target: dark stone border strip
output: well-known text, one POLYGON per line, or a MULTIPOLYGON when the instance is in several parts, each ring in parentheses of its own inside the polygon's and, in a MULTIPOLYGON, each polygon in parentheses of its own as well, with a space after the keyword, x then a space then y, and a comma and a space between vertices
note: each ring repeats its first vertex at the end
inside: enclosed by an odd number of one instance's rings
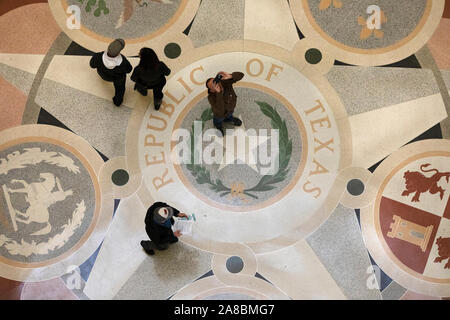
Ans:
POLYGON ((70 45, 72 41, 68 36, 63 33, 61 33, 56 39, 44 58, 37 72, 30 90, 26 104, 22 120, 22 125, 29 124, 35 124, 37 123, 41 107, 35 101, 40 85, 43 80, 49 66, 52 60, 55 55, 64 55, 70 45))

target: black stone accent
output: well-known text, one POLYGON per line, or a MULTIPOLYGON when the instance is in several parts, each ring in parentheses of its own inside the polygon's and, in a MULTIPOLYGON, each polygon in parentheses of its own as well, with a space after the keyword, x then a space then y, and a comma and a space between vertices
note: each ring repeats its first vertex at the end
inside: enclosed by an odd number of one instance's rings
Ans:
POLYGON ((423 140, 432 139, 443 139, 441 127, 439 123, 434 126, 411 141, 406 144, 411 144, 411 143, 423 140))
POLYGON ((129 175, 127 171, 122 169, 121 169, 114 171, 111 178, 113 183, 118 186, 123 186, 127 184, 129 180, 129 175))
POLYGON ((358 221, 358 223, 360 227, 361 230, 360 214, 360 209, 355 209, 355 213, 358 221))
POLYGON ((74 132, 66 126, 43 108, 41 108, 38 118, 37 124, 43 124, 55 126, 69 131, 74 132))
POLYGON ((387 158, 384 158, 384 159, 380 161, 371 167, 367 169, 372 173, 376 170, 376 168, 387 158))
MULTIPOLYGON (((295 20, 294 18, 294 23, 296 27, 298 36, 299 36, 299 39, 304 39, 305 37, 305 36, 301 31, 298 26, 296 21, 295 20)), ((289 2, 290 0, 286 0, 288 1, 289 8, 290 7, 290 3, 289 2)))
POLYGON ((354 65, 345 63, 338 60, 335 60, 334 65, 345 66, 356 66, 354 65))
POLYGON ((119 199, 114 199, 114 205, 113 218, 117 210, 121 200, 119 199))
POLYGON ((181 54, 181 48, 178 44, 174 43, 170 43, 166 45, 164 49, 165 56, 171 59, 175 59, 179 57, 181 54))
POLYGON ((188 26, 183 32, 184 34, 188 36, 191 28, 193 24, 194 20, 195 21, 196 15, 188 26))
POLYGON ((257 273, 256 272, 255 277, 265 281, 271 284, 273 284, 261 275, 262 274, 257 273))
MULTIPOLYGON (((441 127, 439 123, 434 126, 414 139, 407 143, 406 145, 415 142, 423 140, 432 139, 443 139, 441 127)), ((381 163, 384 159, 382 160, 371 167, 368 170, 373 173, 376 169, 381 163)))
POLYGON ((95 53, 81 46, 77 43, 76 42, 72 42, 69 47, 66 51, 64 55, 68 55, 85 56, 91 56, 95 53))
POLYGON ((194 282, 202 279, 205 278, 209 277, 214 275, 213 271, 211 270, 209 271, 203 275, 199 277, 199 278, 194 281, 194 282))
POLYGON ((363 193, 365 188, 364 184, 361 180, 357 179, 353 179, 347 183, 347 189, 350 194, 354 196, 358 196, 362 194, 363 193))
POLYGON ((106 162, 110 159, 107 157, 99 151, 98 150, 94 148, 101 157, 105 163, 106 162))
POLYGON ((372 257, 369 252, 368 252, 370 260, 372 265, 380 270, 380 279, 376 279, 379 283, 380 292, 382 292, 388 286, 392 283, 393 280, 378 266, 372 257))
MULTIPOLYGON (((387 67, 408 68, 421 68, 421 66, 417 59, 415 55, 413 55, 409 57, 397 62, 388 65, 378 66, 379 67, 387 67)), ((355 66, 357 65, 349 64, 345 63, 337 60, 335 60, 334 65, 345 66, 355 66)))
POLYGON ((314 48, 310 48, 312 49, 308 49, 305 54, 305 58, 307 62, 314 65, 318 63, 322 60, 322 54, 319 49, 314 48))
POLYGON ((231 273, 239 273, 243 270, 244 266, 244 262, 243 261, 240 257, 236 256, 232 256, 227 260, 226 265, 227 270, 231 273))
POLYGON ((295 24, 297 31, 297 33, 299 37, 300 40, 305 38, 305 37, 304 35, 298 27, 296 23, 295 24))
POLYGON ((103 242, 102 242, 98 248, 96 250, 84 263, 79 266, 81 276, 84 281, 87 282, 93 267, 97 258, 99 252, 102 246, 103 242))
POLYGON ((408 68, 415 68, 419 69, 422 67, 421 66, 415 55, 412 55, 402 60, 388 65, 380 66, 381 67, 389 67, 408 68))
MULTIPOLYGON (((194 282, 202 279, 205 278, 209 277, 214 275, 213 271, 211 270, 209 271, 200 277, 193 281, 194 282)), ((171 299, 175 294, 176 293, 173 294, 169 297, 165 300, 171 300, 171 299)))

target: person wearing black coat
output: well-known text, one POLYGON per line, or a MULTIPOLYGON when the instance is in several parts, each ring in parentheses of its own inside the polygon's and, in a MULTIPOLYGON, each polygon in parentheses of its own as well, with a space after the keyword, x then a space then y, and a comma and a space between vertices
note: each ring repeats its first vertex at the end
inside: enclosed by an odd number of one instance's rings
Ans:
POLYGON ((166 78, 171 72, 171 71, 164 62, 160 61, 153 49, 147 48, 142 48, 139 53, 140 61, 139 65, 134 70, 130 79, 136 83, 134 89, 144 96, 147 96, 149 89, 153 89, 154 104, 156 111, 160 108, 164 95, 162 91, 166 83, 166 78))
POLYGON ((118 107, 122 104, 125 92, 126 75, 132 71, 132 66, 128 60, 122 55, 120 53, 125 46, 125 41, 122 39, 115 39, 109 46, 107 51, 96 53, 93 56, 90 61, 90 67, 97 70, 97 72, 104 81, 113 82, 115 90, 115 95, 113 98, 113 103, 118 107))
POLYGON ((178 217, 184 217, 188 218, 189 217, 185 214, 163 202, 154 202, 147 211, 145 219, 145 229, 151 241, 141 241, 141 245, 148 254, 152 255, 155 253, 153 249, 166 250, 171 243, 175 243, 178 241, 178 237, 181 236, 181 232, 177 231, 174 233, 172 230, 172 226, 174 222, 173 216, 178 217))

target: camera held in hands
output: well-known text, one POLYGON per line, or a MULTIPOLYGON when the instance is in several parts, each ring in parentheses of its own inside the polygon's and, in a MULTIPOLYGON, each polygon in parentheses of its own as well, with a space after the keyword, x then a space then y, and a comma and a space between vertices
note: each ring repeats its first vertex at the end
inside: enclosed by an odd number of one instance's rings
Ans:
POLYGON ((221 74, 216 74, 218 75, 214 78, 213 82, 217 84, 220 82, 223 77, 223 75, 221 74))

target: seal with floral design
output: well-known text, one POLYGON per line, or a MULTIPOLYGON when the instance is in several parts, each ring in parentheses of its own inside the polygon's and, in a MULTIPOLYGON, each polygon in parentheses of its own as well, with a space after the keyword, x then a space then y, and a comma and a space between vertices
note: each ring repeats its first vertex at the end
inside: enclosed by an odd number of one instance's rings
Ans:
MULTIPOLYGON (((223 242, 251 242, 268 240, 297 228, 305 232, 310 232, 327 218, 328 206, 333 207, 338 200, 329 196, 337 191, 331 189, 341 166, 345 164, 351 154, 350 141, 342 139, 348 128, 345 110, 324 80, 312 75, 310 71, 305 75, 288 63, 260 54, 239 51, 217 54, 189 63, 170 78, 166 86, 165 96, 160 111, 135 109, 133 119, 141 119, 138 141, 130 140, 127 155, 130 170, 137 166, 144 178, 145 185, 152 198, 172 204, 187 212, 193 212, 197 218, 193 232, 203 238, 223 242), (205 81, 221 70, 231 73, 239 71, 244 73, 244 78, 234 85, 238 100, 234 115, 243 121, 239 127, 224 123, 225 137, 213 127, 211 107, 208 102, 205 81), (291 83, 290 87, 285 85, 287 78, 291 83), (317 87, 328 88, 324 93, 317 87), (252 227, 257 219, 258 227, 252 227)), ((132 119, 130 126, 136 126, 132 119)))
POLYGON ((30 125, 3 130, 0 136, 0 275, 6 278, 29 281, 39 281, 60 276, 67 272, 67 266, 81 264, 96 250, 101 240, 101 235, 113 215, 107 212, 112 207, 104 204, 110 197, 102 196, 102 188, 99 182, 98 175, 103 162, 100 156, 81 138, 63 129, 42 125, 30 125), (60 136, 63 140, 55 139, 60 136))

